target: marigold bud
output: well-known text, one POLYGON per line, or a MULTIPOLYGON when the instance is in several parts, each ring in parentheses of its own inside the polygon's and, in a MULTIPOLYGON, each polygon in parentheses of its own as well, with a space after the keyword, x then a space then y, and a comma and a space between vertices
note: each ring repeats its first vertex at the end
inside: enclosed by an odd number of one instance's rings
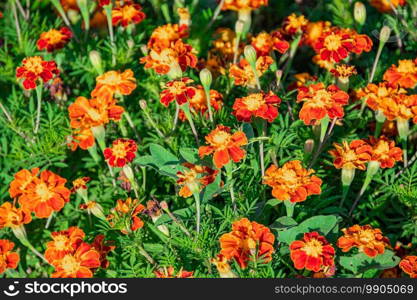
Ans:
POLYGON ((147 108, 147 102, 144 100, 140 100, 139 103, 139 105, 142 110, 146 110, 147 108))
POLYGON ((380 32, 379 38, 381 42, 382 43, 386 43, 389 39, 391 32, 391 28, 387 26, 383 26, 380 32))
POLYGON ((400 137, 401 140, 407 140, 407 138, 409 134, 409 121, 405 119, 399 118, 397 120, 397 127, 398 133, 400 137))
POLYGON ((253 46, 249 45, 246 45, 244 49, 244 55, 246 59, 251 65, 255 65, 256 64, 257 56, 256 51, 253 46))
POLYGON ((304 153, 307 154, 311 154, 313 152, 314 146, 315 143, 313 139, 310 139, 306 140, 306 141, 304 145, 304 153))
POLYGON ((344 186, 350 186, 350 185, 354 178, 355 174, 355 168, 342 168, 342 172, 341 177, 343 187, 344 186))
POLYGON ((365 5, 361 2, 356 2, 354 6, 354 18, 357 23, 361 26, 363 26, 366 20, 366 9, 365 5))
POLYGON ((244 26, 245 25, 243 21, 239 20, 238 20, 235 25, 235 31, 237 35, 239 35, 243 32, 244 26))
POLYGON ((206 68, 204 68, 200 73, 200 80, 202 84, 205 89, 210 89, 210 87, 212 83, 212 75, 210 71, 206 68))
POLYGON ((90 51, 89 56, 90 61, 94 68, 96 72, 100 75, 104 73, 102 65, 102 61, 100 53, 98 51, 92 50, 94 51, 90 51))

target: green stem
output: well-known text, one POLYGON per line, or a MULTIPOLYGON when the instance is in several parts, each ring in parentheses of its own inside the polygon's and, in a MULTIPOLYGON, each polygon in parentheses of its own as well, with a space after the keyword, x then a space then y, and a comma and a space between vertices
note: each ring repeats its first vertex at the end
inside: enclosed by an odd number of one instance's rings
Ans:
POLYGON ((233 210, 236 214, 237 209, 234 191, 233 180, 233 163, 231 160, 229 163, 225 165, 226 175, 227 179, 227 183, 229 186, 229 191, 230 193, 233 210))
POLYGON ((286 210, 287 217, 291 218, 293 217, 294 209, 296 203, 293 203, 288 200, 287 200, 285 201, 284 202, 284 203, 286 210))
POLYGON ((36 87, 37 105, 37 110, 35 126, 34 130, 34 134, 37 134, 40 124, 41 109, 42 101, 42 94, 43 84, 41 83, 36 87))
POLYGON ((111 3, 108 5, 104 6, 105 11, 107 20, 109 35, 111 47, 112 55, 112 65, 115 66, 116 64, 116 54, 117 52, 115 43, 114 38, 114 34, 112 22, 112 3, 111 3))
POLYGON ((200 203, 200 197, 199 192, 194 192, 193 195, 195 200, 196 210, 196 228, 197 236, 200 232, 200 222, 201 218, 200 203))
POLYGON ((189 103, 187 101, 186 103, 181 105, 181 108, 184 112, 190 125, 191 129, 195 139, 198 146, 200 145, 197 131, 196 130, 193 120, 189 107, 189 103))

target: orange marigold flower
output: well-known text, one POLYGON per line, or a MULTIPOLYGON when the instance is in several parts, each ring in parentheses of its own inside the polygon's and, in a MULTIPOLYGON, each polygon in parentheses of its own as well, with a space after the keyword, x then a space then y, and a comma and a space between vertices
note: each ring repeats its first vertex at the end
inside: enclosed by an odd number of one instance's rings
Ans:
POLYGON ((123 107, 116 105, 115 100, 109 101, 105 99, 99 98, 88 99, 84 97, 78 97, 68 108, 70 120, 70 124, 72 128, 88 128, 100 126, 107 124, 110 120, 119 121, 124 111, 123 107))
POLYGON ((191 18, 190 13, 188 9, 189 8, 183 7, 178 7, 177 10, 177 14, 178 14, 180 19, 179 22, 180 28, 181 26, 185 26, 189 27, 191 23, 191 18))
POLYGON ((239 147, 249 144, 247 138, 244 132, 238 131, 232 134, 230 128, 222 125, 218 125, 215 129, 210 132, 205 138, 206 142, 209 146, 201 146, 199 149, 199 156, 202 158, 208 155, 213 154, 213 162, 216 167, 220 169, 225 165, 232 159, 234 162, 238 162, 243 159, 246 153, 245 151, 239 147))
POLYGON ((54 261, 62 259, 66 255, 74 252, 82 242, 85 237, 85 234, 83 230, 75 226, 73 226, 65 230, 51 233, 52 241, 48 242, 46 245, 45 257, 48 262, 52 264, 54 261))
POLYGON ((177 41, 185 37, 187 37, 188 33, 187 28, 183 26, 179 26, 178 24, 167 24, 157 27, 152 33, 147 45, 148 48, 154 50, 159 53, 164 49, 171 47, 172 43, 177 41))
POLYGON ((130 95, 135 88, 136 90, 136 80, 133 72, 130 68, 124 71, 125 72, 111 71, 107 72, 101 75, 96 78, 96 86, 90 95, 94 98, 105 98, 111 100, 114 96, 123 95, 130 95))
POLYGON ((128 163, 132 162, 136 156, 137 146, 134 140, 128 139, 120 138, 112 142, 112 147, 104 149, 104 155, 105 159, 109 162, 110 166, 115 167, 124 167, 128 163))
POLYGON ((78 146, 79 147, 84 150, 86 150, 91 147, 95 146, 95 139, 93 133, 90 128, 81 128, 74 130, 72 135, 68 143, 68 147, 73 151, 77 150, 78 146))
POLYGON ((96 236, 92 244, 93 249, 95 249, 100 255, 100 266, 105 269, 109 267, 110 263, 107 259, 107 254, 112 251, 117 247, 113 245, 113 241, 105 241, 105 236, 101 234, 96 236))
POLYGON ((334 143, 335 149, 330 150, 329 152, 334 159, 333 164, 338 169, 344 168, 345 169, 353 169, 366 170, 366 163, 371 160, 372 151, 372 147, 366 142, 362 140, 354 140, 349 143, 349 145, 347 141, 343 141, 341 144, 334 143))
POLYGON ((322 180, 313 174, 314 170, 310 169, 308 170, 302 167, 301 162, 297 160, 286 162, 280 169, 274 165, 271 165, 266 171, 266 173, 263 179, 263 183, 273 188, 272 189, 272 195, 276 198, 282 201, 289 201, 293 203, 305 201, 308 196, 313 195, 317 195, 321 193, 321 188, 322 180))
MULTIPOLYGON (((232 64, 229 71, 230 75, 234 80, 235 85, 239 85, 243 86, 254 87, 256 84, 256 80, 255 75, 249 63, 246 59, 242 59, 238 64, 232 64)), ((261 56, 257 58, 256 64, 256 68, 258 77, 260 77, 268 70, 270 66, 273 63, 273 59, 269 56, 261 56)))
POLYGON ((319 66, 321 68, 325 69, 329 71, 334 68, 335 64, 335 63, 330 61, 321 59, 320 54, 316 54, 318 55, 314 55, 312 59, 312 62, 319 66))
POLYGON ((48 52, 52 52, 55 50, 62 49, 69 41, 72 37, 72 33, 69 28, 63 26, 60 30, 52 29, 48 31, 41 34, 40 37, 37 42, 37 46, 39 50, 44 50, 45 48, 48 52))
POLYGON ((306 85, 310 82, 318 81, 317 80, 317 76, 314 76, 309 73, 305 72, 301 73, 298 73, 292 76, 294 77, 295 81, 291 83, 288 87, 288 90, 293 90, 306 85))
POLYGON ((351 66, 344 64, 339 64, 341 65, 336 65, 334 69, 330 70, 330 71, 334 76, 342 79, 346 79, 352 76, 357 74, 357 72, 355 66, 351 66))
POLYGON ((335 85, 331 85, 326 88, 323 83, 318 83, 298 88, 297 102, 304 102, 299 114, 300 119, 303 120, 306 125, 317 125, 321 120, 327 116, 332 119, 335 118, 342 118, 344 114, 343 106, 348 104, 349 96, 346 92, 343 91, 335 85))
POLYGON ((319 272, 329 267, 334 267, 334 262, 335 250, 332 245, 328 242, 324 236, 322 236, 317 232, 311 232, 307 233, 304 233, 304 236, 302 240, 297 240, 291 243, 290 248, 290 256, 295 268, 299 270, 306 269, 315 272, 319 272))
POLYGON ((210 262, 215 265, 218 271, 221 278, 236 278, 237 276, 232 270, 227 258, 221 254, 220 254, 215 258, 211 259, 210 262))
POLYGON ((130 217, 130 227, 126 225, 124 218, 122 221, 122 227, 121 232, 126 234, 130 231, 135 231, 143 227, 144 225, 143 221, 137 216, 145 210, 145 205, 139 204, 137 199, 133 200, 130 198, 128 198, 124 201, 119 199, 114 210, 117 215, 110 215, 110 219, 116 218, 116 221, 118 221, 117 218, 123 218, 126 216, 130 217))
POLYGON ((399 5, 402 6, 406 4, 406 0, 370 0, 370 2, 371 6, 375 7, 377 10, 383 13, 388 13, 393 11, 393 8, 395 8, 399 6, 399 5))
POLYGON ((178 80, 173 80, 166 83, 165 88, 160 95, 160 101, 163 105, 167 107, 171 102, 175 100, 180 106, 185 103, 196 94, 196 89, 187 85, 194 81, 187 77, 184 77, 178 80))
POLYGON ((185 163, 181 164, 186 168, 182 171, 177 172, 177 176, 178 178, 177 182, 181 187, 179 194, 182 197, 186 198, 192 196, 192 194, 196 192, 200 192, 204 187, 212 183, 215 179, 217 175, 218 171, 210 168, 206 166, 197 165, 190 163, 185 163))
POLYGON ((131 24, 137 24, 141 22, 145 19, 146 15, 142 10, 142 7, 138 4, 134 3, 131 1, 125 1, 123 5, 112 9, 112 22, 113 26, 122 25, 124 28, 131 24))
POLYGON ((257 9, 261 7, 262 6, 267 6, 268 4, 268 0, 225 0, 225 1, 222 7, 222 10, 229 10, 240 11, 257 9))
POLYGON ((100 253, 90 245, 84 242, 83 242, 72 252, 67 254, 61 258, 53 261, 52 265, 55 267, 55 272, 50 276, 53 278, 89 278, 93 277, 93 273, 92 269, 100 267, 100 253))
POLYGON ((155 271, 154 272, 157 278, 192 278, 193 276, 193 271, 186 271, 181 268, 176 274, 175 271, 174 267, 170 266, 168 268, 164 267, 159 269, 155 271))
POLYGON ((41 218, 47 218, 55 211, 60 211, 69 200, 71 193, 69 189, 64 186, 67 180, 48 170, 45 170, 39 173, 39 169, 34 167, 31 171, 24 169, 15 174, 14 179, 10 185, 9 192, 12 198, 18 197, 19 204, 24 208, 35 213, 36 217, 41 218))
POLYGON ((246 218, 235 221, 232 225, 232 231, 228 233, 224 234, 220 237, 220 245, 221 249, 220 254, 229 259, 233 259, 238 263, 241 268, 246 268, 247 265, 254 257, 262 263, 267 263, 272 260, 272 255, 274 251, 274 247, 273 246, 275 239, 274 235, 270 231, 270 229, 259 223, 250 221, 246 218))
POLYGON ((257 56, 265 56, 270 55, 271 51, 276 50, 282 54, 286 52, 289 48, 289 44, 282 36, 278 31, 271 34, 264 32, 259 34, 251 39, 251 44, 257 52, 257 56))
MULTIPOLYGON (((235 48, 237 40, 236 39, 236 33, 232 30, 229 28, 219 28, 215 30, 214 36, 216 39, 212 42, 213 48, 211 51, 215 51, 228 58, 229 60, 233 58, 235 48)), ((240 50, 241 50, 239 46, 238 52, 240 50)))
POLYGON ((370 136, 366 142, 372 147, 372 151, 371 160, 380 162, 380 168, 392 168, 395 164, 396 161, 402 161, 402 151, 399 147, 395 147, 395 141, 389 139, 384 136, 377 138, 370 136))
POLYGON ((398 65, 399 66, 393 65, 384 73, 383 79, 393 85, 397 84, 401 87, 406 88, 414 88, 417 83, 417 58, 414 60, 399 60, 398 65))
POLYGON ((304 32, 307 26, 309 21, 306 19, 304 15, 297 16, 295 13, 293 13, 290 15, 284 20, 282 29, 285 34, 289 35, 293 35, 299 32, 304 32))
POLYGON ((53 61, 44 61, 42 57, 38 56, 26 58, 22 61, 22 66, 16 69, 16 77, 19 79, 23 79, 23 84, 24 88, 28 90, 36 88, 39 82, 45 83, 52 79, 55 75, 59 74, 56 63, 53 61))
POLYGON ((263 92, 258 93, 254 93, 242 98, 237 98, 233 106, 233 115, 240 121, 247 122, 251 122, 252 118, 257 117, 264 119, 271 123, 277 118, 278 114, 278 110, 277 105, 281 103, 281 99, 277 96, 271 91, 267 94, 263 92))
POLYGON ((308 22, 303 37, 303 42, 308 45, 312 47, 317 40, 323 33, 323 32, 328 31, 331 27, 331 23, 327 21, 319 21, 317 22, 308 22))
MULTIPOLYGON (((76 0, 60 0, 61 5, 62 5, 64 10, 66 11, 71 10, 79 11, 79 8, 76 0)), ((107 0, 109 1, 111 0, 107 0)))
POLYGON ((72 182, 73 188, 72 186, 71 192, 74 192, 80 189, 87 189, 87 183, 92 180, 91 179, 90 177, 82 177, 78 178, 72 182))
POLYGON ((16 228, 22 225, 30 223, 32 219, 30 211, 26 209, 22 208, 18 208, 9 202, 4 202, 0 207, 0 229, 5 228, 16 228))
MULTIPOLYGON (((190 111, 195 114, 199 113, 208 118, 208 113, 207 100, 204 89, 201 85, 195 86, 195 95, 188 99, 190 107, 190 111)), ((210 102, 211 106, 214 111, 219 111, 223 104, 223 97, 221 93, 215 90, 210 90, 210 102)), ((179 119, 183 121, 187 120, 184 110, 180 109, 179 114, 179 119)))
POLYGON ((7 269, 16 269, 19 262, 20 258, 18 253, 12 251, 15 245, 14 243, 8 240, 4 239, 0 239, 0 274, 4 273, 7 269))
POLYGON ((399 267, 407 274, 412 278, 417 278, 417 256, 407 256, 401 260, 399 264, 399 267))
POLYGON ((361 225, 355 225, 348 228, 341 229, 345 236, 340 237, 337 242, 337 246, 344 252, 348 252, 350 249, 355 247, 365 254, 370 257, 374 257, 379 254, 383 254, 386 247, 390 248, 389 238, 383 236, 381 230, 373 227, 369 225, 359 226, 361 225))

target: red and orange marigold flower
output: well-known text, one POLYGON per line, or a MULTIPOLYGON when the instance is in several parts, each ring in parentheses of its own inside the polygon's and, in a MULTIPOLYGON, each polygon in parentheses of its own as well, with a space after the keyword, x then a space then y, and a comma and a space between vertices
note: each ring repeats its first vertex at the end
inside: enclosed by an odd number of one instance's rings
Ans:
MULTIPOLYGON (((191 112, 197 114, 199 113, 207 118, 209 117, 208 113, 207 100, 204 89, 201 85, 195 86, 195 95, 188 99, 190 107, 189 107, 191 112)), ((221 93, 215 90, 210 90, 210 102, 211 106, 214 111, 219 111, 223 105, 223 97, 221 93)), ((183 121, 188 120, 183 110, 180 108, 179 115, 179 119, 183 121)))
POLYGON ((114 7, 112 11, 112 22, 113 26, 122 25, 124 28, 131 24, 137 24, 141 22, 145 19, 146 15, 142 10, 142 7, 138 4, 132 2, 128 0, 123 2, 125 3, 120 6, 114 7))
POLYGON ((71 193, 69 189, 64 186, 67 180, 48 170, 41 171, 40 173, 38 168, 33 168, 31 171, 24 169, 15 174, 14 179, 10 184, 9 193, 12 198, 18 198, 19 204, 25 209, 35 213, 36 217, 41 218, 47 218, 54 212, 60 211, 69 200, 71 193))
POLYGON ((52 29, 48 31, 41 34, 40 37, 37 42, 37 46, 39 50, 47 50, 48 52, 52 52, 55 50, 61 49, 69 42, 72 37, 72 33, 69 28, 65 27, 63 27, 59 30, 55 29, 52 29))
POLYGON ((96 78, 96 84, 95 88, 91 93, 92 98, 104 98, 110 100, 114 98, 114 96, 126 95, 130 95, 136 87, 136 80, 133 72, 130 68, 122 72, 114 71, 109 71, 101 75, 96 78))
POLYGON ((317 232, 312 232, 308 233, 305 233, 303 239, 292 242, 290 246, 290 256, 295 268, 299 270, 306 269, 315 272, 319 272, 325 270, 334 266, 334 262, 335 250, 332 245, 328 242, 324 236, 322 236, 317 232))
POLYGON ((173 80, 166 83, 165 88, 160 95, 160 101, 163 105, 167 107, 174 100, 180 105, 184 104, 191 98, 196 94, 196 90, 193 86, 187 86, 194 81, 187 77, 184 77, 178 80, 173 80))
POLYGON ((371 136, 366 142, 372 147, 371 158, 370 160, 379 162, 381 168, 390 168, 394 167, 395 163, 402 160, 403 151, 399 147, 395 147, 395 141, 389 139, 384 136, 377 138, 371 136))
POLYGON ((197 165, 190 163, 182 163, 185 168, 183 172, 177 172, 177 176, 178 178, 177 182, 181 187, 179 194, 182 197, 186 198, 192 196, 193 193, 198 192, 198 193, 206 186, 212 183, 215 179, 218 172, 217 170, 214 170, 206 166, 197 165))
POLYGON ((410 255, 412 256, 407 256, 400 261, 399 266, 403 272, 407 274, 412 278, 417 278, 417 256, 414 256, 410 255))
POLYGON ((327 116, 331 119, 336 118, 342 118, 344 114, 343 106, 348 104, 349 99, 349 95, 335 85, 331 85, 326 88, 323 83, 318 83, 298 88, 297 102, 303 102, 303 106, 300 111, 299 114, 300 119, 303 120, 306 125, 318 125, 321 120, 327 116))
POLYGON ((282 30, 285 35, 293 35, 300 32, 304 32, 308 24, 308 20, 306 19, 304 15, 297 16, 294 12, 292 14, 285 18, 284 22, 283 23, 282 30))
POLYGON ((259 93, 254 93, 242 98, 237 98, 233 106, 233 113, 239 121, 251 122, 252 118, 258 117, 266 120, 271 123, 277 118, 278 114, 278 110, 277 105, 281 103, 281 99, 277 96, 271 91, 268 93, 261 92, 259 93))
POLYGON ((403 88, 414 88, 417 83, 417 58, 413 60, 399 60, 398 65, 399 66, 393 65, 384 73, 383 79, 393 85, 398 85, 403 88))
POLYGON ((226 10, 243 11, 252 10, 260 8, 262 6, 267 6, 268 4, 268 0, 225 0, 225 1, 222 7, 222 10, 226 10))
POLYGON ((85 238, 85 234, 83 230, 75 226, 66 229, 61 231, 51 233, 52 241, 47 242, 46 246, 46 250, 44 255, 47 261, 51 263, 56 260, 61 259, 66 255, 70 253, 73 253, 84 239, 85 238))
POLYGON ((313 174, 314 170, 303 168, 300 161, 294 160, 286 163, 280 168, 272 164, 267 170, 263 179, 263 183, 273 188, 272 189, 272 195, 276 198, 282 201, 299 202, 305 201, 309 195, 317 195, 321 193, 321 188, 322 180, 313 174))
POLYGON ((167 268, 168 267, 159 268, 158 270, 154 271, 155 276, 158 278, 192 278, 193 276, 193 271, 187 271, 182 269, 182 268, 177 272, 176 273, 174 267, 170 266, 167 268))
POLYGON ((12 203, 8 202, 4 202, 0 207, 0 229, 5 228, 12 228, 12 229, 20 227, 25 224, 30 223, 32 219, 31 216, 31 212, 26 209, 20 208, 15 207, 12 203))
POLYGON ((366 163, 371 160, 372 151, 372 147, 366 142, 362 140, 355 140, 348 143, 347 141, 343 141, 342 144, 334 144, 335 149, 329 151, 330 155, 334 158, 333 165, 338 169, 353 169, 366 170, 366 163))
POLYGON ((266 56, 270 54, 274 50, 275 50, 282 54, 286 52, 289 48, 289 44, 282 36, 280 32, 277 31, 270 34, 266 33, 267 32, 262 32, 256 36, 251 39, 251 44, 256 51, 258 56, 266 56))
POLYGON ((93 133, 90 128, 78 128, 80 129, 75 129, 72 134, 73 135, 69 137, 68 147, 73 151, 74 151, 79 147, 84 150, 86 150, 91 147, 95 145, 95 139, 93 133))
POLYGON ((381 230, 373 227, 369 225, 359 226, 361 225, 354 225, 351 227, 342 229, 344 236, 340 237, 337 242, 337 246, 344 252, 348 252, 351 248, 357 248, 368 256, 370 257, 374 257, 385 252, 385 248, 390 248, 389 238, 383 236, 381 230))
POLYGON ((393 11, 393 8, 397 8, 398 6, 402 6, 406 4, 406 0, 370 0, 369 3, 379 11, 383 13, 388 13, 393 11))
POLYGON ((114 140, 111 147, 104 150, 104 156, 106 160, 108 160, 110 166, 115 167, 123 167, 127 164, 133 161, 136 156, 137 146, 134 140, 128 139, 121 138, 114 140))
MULTIPOLYGON (((242 59, 238 64, 234 64, 230 67, 229 74, 234 80, 234 84, 242 86, 255 87, 256 85, 256 78, 254 73, 249 63, 246 59, 242 59)), ((270 66, 273 62, 273 59, 269 56, 261 56, 257 58, 256 64, 256 68, 258 77, 260 77, 268 70, 270 66)))
POLYGON ((23 84, 24 88, 28 90, 35 89, 39 84, 46 83, 59 73, 56 63, 53 61, 44 61, 42 57, 37 56, 25 58, 22 62, 22 65, 16 69, 16 77, 23 80, 23 84))
POLYGON ((144 223, 138 215, 145 210, 145 206, 139 203, 137 199, 128 198, 124 201, 120 199, 118 200, 116 206, 113 210, 113 213, 108 216, 111 226, 119 228, 122 233, 126 234, 131 231, 135 231, 143 227, 144 223), (130 221, 126 223, 126 217, 130 221))
POLYGON ((147 45, 148 48, 154 50, 159 53, 164 49, 170 48, 172 44, 181 39, 187 37, 188 33, 185 27, 177 24, 168 24, 157 27, 152 33, 147 45))
POLYGON ((201 146, 199 149, 199 156, 202 158, 208 155, 213 154, 213 162, 216 167, 220 169, 225 165, 231 160, 238 162, 243 159, 246 153, 241 147, 248 144, 247 138, 244 132, 238 131, 232 134, 230 128, 222 125, 218 125, 215 129, 210 132, 205 138, 206 142, 209 146, 201 146))
POLYGON ((259 223, 250 221, 246 218, 235 221, 232 225, 232 231, 228 233, 224 234, 220 237, 220 245, 221 249, 220 254, 229 260, 233 259, 238 263, 241 268, 246 268, 249 261, 253 261, 255 259, 261 263, 267 263, 272 260, 272 255, 275 251, 273 246, 275 239, 274 235, 270 231, 270 229, 259 223))
POLYGON ((14 243, 8 240, 4 239, 0 239, 0 274, 4 273, 7 269, 16 269, 18 265, 20 258, 18 253, 12 251, 15 245, 14 243))

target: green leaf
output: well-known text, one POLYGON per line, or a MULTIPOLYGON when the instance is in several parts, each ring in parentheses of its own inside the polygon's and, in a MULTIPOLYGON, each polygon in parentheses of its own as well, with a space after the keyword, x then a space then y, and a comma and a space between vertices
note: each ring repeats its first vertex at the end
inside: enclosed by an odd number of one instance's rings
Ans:
POLYGON ((220 186, 221 181, 221 177, 220 174, 218 174, 215 179, 215 181, 208 185, 203 189, 201 193, 202 193, 201 199, 202 203, 205 203, 212 199, 214 195, 218 194, 223 190, 220 186))
POLYGON ((298 223, 292 218, 285 216, 279 218, 270 226, 272 229, 279 230, 287 229, 287 228, 296 226, 298 223))
POLYGON ((394 267, 399 264, 400 258, 395 256, 393 251, 389 250, 385 250, 383 254, 379 255, 374 258, 369 257, 363 253, 361 253, 351 256, 339 256, 339 262, 341 266, 355 274, 362 273, 366 272, 368 270, 375 269, 382 270, 394 267))
POLYGON ((199 160, 198 153, 196 149, 190 148, 181 148, 179 151, 182 158, 186 161, 190 163, 196 164, 199 160))
POLYGON ((175 164, 179 164, 179 159, 174 155, 161 146, 156 144, 150 144, 150 150, 154 163, 158 166, 166 165, 171 164, 169 165, 175 164))

